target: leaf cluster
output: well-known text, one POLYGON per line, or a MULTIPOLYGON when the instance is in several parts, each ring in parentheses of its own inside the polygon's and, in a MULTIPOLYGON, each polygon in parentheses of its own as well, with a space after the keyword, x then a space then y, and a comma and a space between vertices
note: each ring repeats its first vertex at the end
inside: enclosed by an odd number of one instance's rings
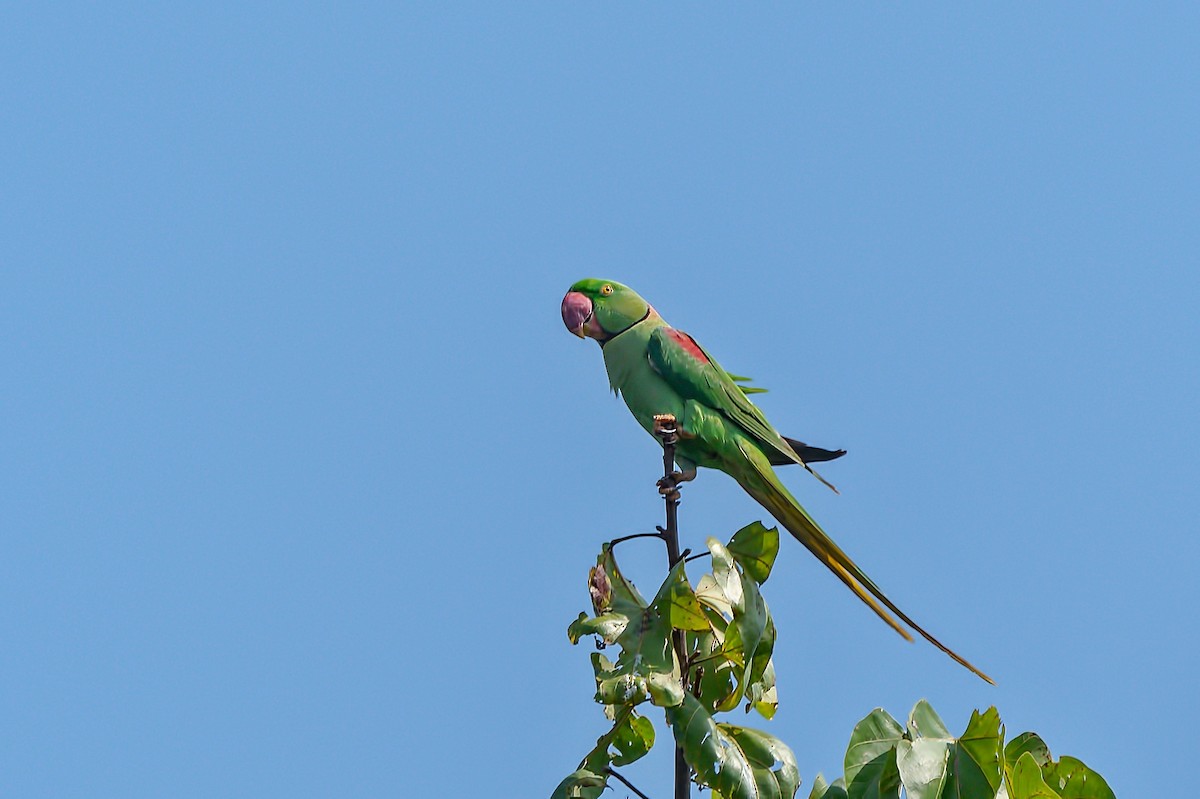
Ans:
POLYGON ((1046 744, 1034 732, 1023 733, 1005 745, 1003 726, 995 706, 984 712, 974 711, 963 734, 954 738, 928 702, 922 700, 914 706, 904 727, 883 709, 875 709, 854 727, 845 757, 845 777, 829 783, 818 774, 808 799, 898 799, 902 795, 912 799, 1116 799, 1102 777, 1075 758, 1065 757, 1054 761, 1046 744))
POLYGON ((594 614, 582 613, 567 629, 572 644, 593 635, 598 648, 617 647, 620 651, 615 663, 600 651, 591 655, 596 682, 595 701, 603 706, 613 726, 557 789, 552 799, 594 799, 604 790, 612 767, 636 761, 654 745, 654 729, 648 718, 637 713, 643 703, 661 707, 697 783, 711 788, 714 799, 791 799, 801 783, 792 751, 775 737, 754 728, 717 721, 717 716, 743 704, 768 719, 774 716, 778 703, 772 659, 776 630, 760 588, 768 578, 779 548, 779 531, 756 522, 739 530, 725 545, 711 537, 707 542, 713 568, 692 586, 682 561, 676 564, 649 603, 619 570, 612 546, 604 545, 588 578, 594 614))
MULTIPOLYGON (((591 655, 596 687, 595 696, 612 726, 554 792, 551 799, 599 799, 614 769, 642 758, 655 744, 655 726, 641 711, 647 703, 661 708, 697 784, 710 788, 713 799, 793 799, 801 782, 793 752, 780 740, 760 730, 717 720, 740 705, 770 720, 779 704, 772 658, 776 629, 761 591, 772 570, 779 546, 779 531, 756 522, 741 529, 726 544, 708 538, 711 570, 692 585, 680 560, 649 602, 621 572, 611 545, 605 544, 587 578, 593 614, 581 613, 567 631, 572 644, 591 636, 600 650, 619 649, 615 662, 599 650, 591 655)), ((1116 799, 1101 776, 1073 757, 1055 760, 1039 736, 1028 731, 1008 742, 996 708, 973 713, 963 734, 953 737, 928 701, 919 701, 903 726, 882 709, 875 709, 854 727, 844 760, 844 777, 829 783, 818 773, 808 799, 1057 799, 1116 799)))

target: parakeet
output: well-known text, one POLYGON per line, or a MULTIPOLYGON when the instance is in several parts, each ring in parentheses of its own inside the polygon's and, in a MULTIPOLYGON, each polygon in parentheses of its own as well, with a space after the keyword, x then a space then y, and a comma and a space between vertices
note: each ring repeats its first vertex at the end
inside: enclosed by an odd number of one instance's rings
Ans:
POLYGON ((808 463, 840 457, 845 451, 820 449, 780 435, 748 397, 744 378, 727 373, 691 336, 668 325, 647 301, 629 288, 612 280, 586 279, 573 284, 561 303, 563 324, 576 336, 594 338, 600 345, 612 390, 621 396, 640 425, 653 435, 655 415, 670 414, 676 418, 680 433, 674 456, 680 471, 672 477, 676 482, 694 479, 698 466, 718 469, 728 474, 882 619, 909 641, 913 638, 896 617, 963 666, 993 685, 991 678, 928 633, 902 612, 820 527, 780 481, 773 466, 799 464, 812 471, 808 463))

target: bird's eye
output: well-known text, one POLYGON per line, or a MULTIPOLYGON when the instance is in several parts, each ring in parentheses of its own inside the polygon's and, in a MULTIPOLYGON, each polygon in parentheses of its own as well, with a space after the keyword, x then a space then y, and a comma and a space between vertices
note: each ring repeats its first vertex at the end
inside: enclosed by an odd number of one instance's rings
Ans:
POLYGON ((600 294, 607 296, 613 294, 614 290, 612 285, 607 284, 602 286, 600 290, 600 294))

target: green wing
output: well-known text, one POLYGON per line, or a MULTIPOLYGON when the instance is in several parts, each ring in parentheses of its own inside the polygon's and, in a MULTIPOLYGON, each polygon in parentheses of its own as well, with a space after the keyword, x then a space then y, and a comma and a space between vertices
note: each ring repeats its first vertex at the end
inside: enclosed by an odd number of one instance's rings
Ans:
POLYGON ((804 463, 791 447, 770 424, 759 409, 751 403, 731 375, 723 370, 715 360, 686 333, 664 326, 653 332, 648 343, 648 354, 651 365, 675 391, 685 398, 695 400, 718 412, 737 425, 753 438, 768 452, 774 451, 797 463, 804 463))

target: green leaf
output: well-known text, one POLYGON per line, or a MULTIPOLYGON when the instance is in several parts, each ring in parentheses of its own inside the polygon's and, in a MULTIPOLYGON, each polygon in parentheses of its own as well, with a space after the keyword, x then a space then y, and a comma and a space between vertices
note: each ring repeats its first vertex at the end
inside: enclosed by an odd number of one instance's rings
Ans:
POLYGON ((1001 760, 1002 732, 998 713, 994 705, 982 714, 974 710, 964 733, 950 746, 946 790, 954 797, 996 796, 1001 784, 1001 760))
POLYGON ((1115 795, 1102 777, 1077 759, 1064 755, 1057 763, 1053 762, 1043 768, 1043 775, 1047 783, 1065 799, 1115 799, 1115 795))
POLYGON ((823 776, 819 772, 814 780, 814 784, 808 799, 847 799, 847 794, 845 788, 844 780, 840 778, 836 780, 831 784, 826 782, 823 776))
POLYGON ((778 528, 766 528, 761 522, 756 521, 740 529, 729 542, 727 549, 752 579, 760 585, 768 579, 779 550, 779 535, 778 528))
POLYGON ((949 749, 954 740, 944 724, 927 700, 923 699, 916 703, 908 716, 906 739, 897 743, 897 766, 901 781, 909 799, 938 799, 941 795, 947 780, 949 749))
POLYGON ((878 708, 855 727, 846 756, 846 792, 838 795, 818 776, 810 799, 851 797, 897 797, 901 785, 908 799, 1116 799, 1103 778, 1076 758, 1064 757, 1055 762, 1043 740, 1032 732, 1019 735, 1005 747, 1003 726, 995 708, 973 713, 964 734, 955 740, 926 699, 913 706, 904 732, 891 716, 878 708), (900 786, 892 778, 889 758, 893 758, 900 786))
POLYGON ((898 742, 896 752, 897 767, 900 779, 905 789, 908 799, 939 799, 947 780, 947 771, 950 743, 949 739, 919 738, 914 741, 903 739, 898 742))
POLYGON ((757 729, 721 723, 716 727, 737 744, 745 754, 753 769, 757 789, 756 797, 780 796, 792 799, 801 782, 793 752, 777 738, 757 729))
POLYGON ((1027 752, 1031 754, 1040 767, 1044 767, 1050 763, 1051 757, 1049 748, 1039 736, 1032 732, 1026 732, 1017 736, 1008 743, 1004 750, 1005 761, 1009 768, 1014 767, 1021 755, 1027 752))
POLYGON ((601 775, 582 768, 569 775, 560 783, 552 794, 551 799, 600 799, 607 785, 607 775, 601 775))
POLYGON ((589 635, 596 635, 603 641, 604 645, 609 645, 615 642, 628 625, 629 619, 625 614, 609 612, 596 617, 587 617, 586 613, 581 612, 575 621, 570 624, 567 631, 568 637, 572 644, 576 644, 580 639, 589 635))
POLYGON ((551 799, 599 799, 607 784, 607 770, 610 765, 624 765, 635 761, 645 755, 654 744, 654 727, 647 718, 640 716, 631 708, 627 708, 618 718, 613 727, 598 739, 596 745, 580 763, 578 769, 563 780, 553 793, 551 799))
POLYGON ((899 797, 900 779, 896 762, 896 747, 905 732, 898 722, 881 708, 877 708, 855 726, 845 757, 845 777, 848 796, 852 799, 880 799, 884 797, 899 797))
POLYGON ((1102 777, 1075 758, 1064 756, 1058 761, 1053 760, 1049 748, 1039 736, 1032 732, 1026 732, 1014 738, 1004 749, 1004 756, 1010 781, 1015 781, 1014 773, 1017 764, 1024 755, 1029 754, 1037 764, 1047 785, 1065 799, 1115 799, 1114 794, 1102 777))
POLYGON ((627 723, 617 726, 612 739, 611 746, 618 751, 612 758, 611 763, 618 766, 629 764, 639 759, 647 753, 653 745, 655 740, 655 733, 653 725, 649 718, 631 713, 627 723))
POLYGON ((952 736, 940 717, 934 710, 927 700, 921 699, 914 706, 909 715, 907 726, 909 738, 914 740, 920 737, 951 740, 952 736))
POLYGON ((660 611, 665 613, 669 624, 676 629, 695 631, 706 631, 710 629, 710 624, 686 576, 685 563, 681 560, 671 571, 664 585, 665 595, 661 590, 662 600, 658 602, 660 611))
POLYGON ((1044 780, 1039 764, 1031 753, 1025 752, 1020 755, 1015 764, 1012 771, 1012 782, 1009 799, 1063 799, 1044 780))
POLYGON ((800 782, 794 756, 789 748, 773 736, 753 729, 717 723, 700 702, 688 693, 680 705, 666 708, 667 721, 671 725, 677 744, 682 747, 688 764, 695 770, 698 781, 709 786, 728 799, 792 799, 800 782))

